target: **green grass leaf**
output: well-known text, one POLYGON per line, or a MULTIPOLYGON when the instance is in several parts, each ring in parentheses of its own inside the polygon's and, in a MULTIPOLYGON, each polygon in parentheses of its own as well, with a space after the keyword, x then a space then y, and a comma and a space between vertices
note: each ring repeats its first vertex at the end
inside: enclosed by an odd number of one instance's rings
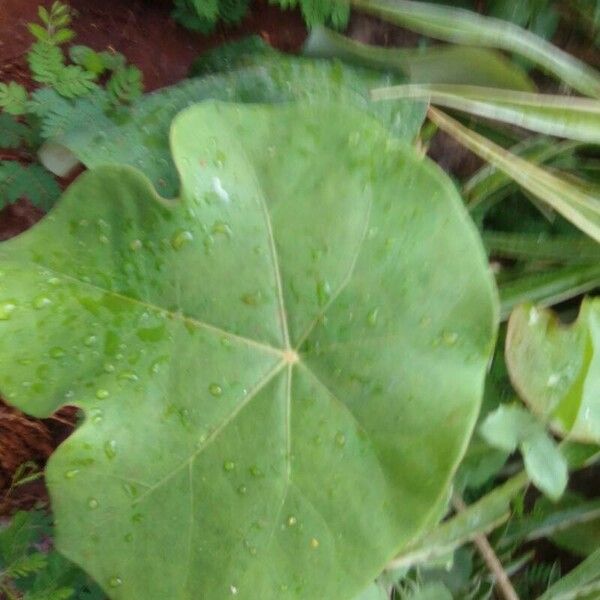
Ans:
POLYGON ((407 81, 416 84, 434 83, 439 84, 464 84, 512 89, 524 91, 533 91, 535 86, 522 69, 509 61, 498 52, 471 46, 443 46, 414 49, 410 48, 386 48, 366 45, 323 27, 315 27, 311 31, 303 49, 304 55, 320 58, 338 58, 357 65, 396 73, 405 77, 407 81))
POLYGON ((537 500, 532 511, 526 517, 511 520, 503 533, 501 541, 502 547, 548 538, 555 544, 577 556, 586 556, 594 552, 600 545, 600 499, 589 500, 575 493, 567 491, 558 503, 554 503, 543 497, 537 500))
POLYGON ((353 0, 353 5, 360 9, 428 36, 460 44, 496 48, 518 54, 526 58, 548 73, 552 74, 582 94, 593 97, 600 97, 600 75, 596 70, 532 33, 503 20, 487 17, 463 9, 407 0, 353 0))
POLYGON ((552 173, 509 152, 477 133, 472 131, 447 115, 430 107, 429 117, 434 123, 476 154, 507 174, 526 190, 560 214, 596 241, 600 242, 600 195, 595 187, 580 182, 572 183, 566 178, 552 173))
MULTIPOLYGON (((475 216, 487 211, 491 205, 509 196, 518 187, 509 175, 492 164, 487 164, 482 167, 465 182, 462 189, 470 211, 475 216)), ((544 136, 530 136, 509 148, 510 153, 518 156, 536 164, 553 164, 562 157, 573 156, 577 150, 586 146, 583 142, 561 141, 544 136)), ((576 161, 580 164, 580 160, 576 161)))
POLYGON ((4 290, 0 298, 0 390, 12 403, 31 414, 47 415, 66 402, 75 402, 86 415, 82 426, 52 455, 46 471, 57 519, 57 545, 62 553, 83 565, 114 598, 221 598, 234 593, 241 600, 351 598, 366 588, 392 556, 438 518, 476 419, 497 325, 496 292, 479 237, 452 182, 436 167, 362 111, 338 104, 256 105, 204 102, 177 115, 170 137, 182 188, 178 200, 158 198, 150 181, 130 167, 107 166, 85 173, 72 185, 49 216, 26 233, 0 245, 4 290))
POLYGON ((502 319, 507 319, 514 308, 525 302, 535 303, 541 306, 550 306, 565 301, 591 291, 600 286, 600 264, 596 261, 589 264, 563 266, 530 272, 499 283, 501 305, 501 313, 502 319))
POLYGON ((598 144, 600 140, 600 101, 592 99, 520 92, 495 88, 466 85, 438 85, 402 85, 386 88, 375 89, 372 93, 375 100, 414 99, 429 101, 433 104, 461 111, 549 135, 598 144))
POLYGON ((523 260, 548 260, 560 263, 585 263, 600 264, 600 244, 582 236, 543 236, 538 234, 516 233, 509 233, 487 230, 482 233, 484 245, 492 255, 523 260))
POLYGON ((577 599, 586 600, 592 600, 597 597, 600 590, 600 548, 592 554, 546 591, 538 600, 573 600, 577 599))

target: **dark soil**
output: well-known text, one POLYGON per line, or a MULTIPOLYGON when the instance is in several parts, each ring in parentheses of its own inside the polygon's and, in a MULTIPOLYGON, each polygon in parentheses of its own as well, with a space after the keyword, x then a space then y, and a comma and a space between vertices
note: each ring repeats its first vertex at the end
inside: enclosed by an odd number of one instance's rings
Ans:
MULTIPOLYGON (((279 49, 289 51, 298 50, 307 34, 300 15, 295 11, 283 12, 263 1, 255 3, 253 9, 240 26, 233 28, 218 27, 214 35, 206 37, 189 32, 169 18, 172 4, 169 0, 133 0, 126 2, 122 0, 72 0, 68 3, 78 12, 72 27, 78 33, 74 43, 87 45, 99 51, 111 47, 125 55, 131 63, 136 65, 143 71, 146 90, 150 90, 173 84, 186 76, 193 60, 203 51, 245 34, 258 33, 267 41, 279 49)), ((27 22, 37 19, 38 4, 51 5, 51 0, 0 0, 0 81, 15 79, 29 87, 33 87, 27 71, 25 54, 31 42, 31 37, 26 27, 27 22)))

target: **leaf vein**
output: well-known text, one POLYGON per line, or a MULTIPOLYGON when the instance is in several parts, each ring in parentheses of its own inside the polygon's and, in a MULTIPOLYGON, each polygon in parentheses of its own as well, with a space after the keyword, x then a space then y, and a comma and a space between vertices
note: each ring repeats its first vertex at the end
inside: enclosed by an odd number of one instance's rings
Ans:
MULTIPOLYGON (((46 265, 41 265, 44 269, 53 274, 61 277, 70 282, 98 291, 143 307, 147 309, 168 315, 169 318, 187 323, 197 327, 232 339, 241 343, 273 353, 278 354, 282 354, 281 350, 275 347, 244 336, 239 335, 219 327, 178 312, 171 311, 160 306, 146 301, 111 290, 102 287, 93 283, 84 281, 76 277, 64 273, 46 265)), ((41 266, 32 262, 37 267, 41 266)))
POLYGON ((353 274, 364 242, 366 238, 370 221, 370 215, 373 201, 371 196, 368 207, 365 220, 365 225, 355 255, 347 272, 339 287, 322 309, 308 326, 305 332, 300 336, 295 349, 298 352, 303 343, 308 337, 318 322, 322 319, 325 314, 342 293, 351 280, 353 274))

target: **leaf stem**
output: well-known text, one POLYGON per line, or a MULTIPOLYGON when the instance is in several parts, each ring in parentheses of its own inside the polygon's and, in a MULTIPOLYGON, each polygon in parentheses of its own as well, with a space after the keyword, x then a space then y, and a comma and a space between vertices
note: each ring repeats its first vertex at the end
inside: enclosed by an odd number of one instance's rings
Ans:
MULTIPOLYGON (((488 540, 486 536, 482 534, 478 534, 473 537, 473 542, 489 569, 496 578, 496 582, 504 599, 507 600, 520 600, 506 572, 488 540)), ((460 495, 455 493, 452 499, 452 503, 455 509, 459 513, 465 511, 467 507, 460 495)))

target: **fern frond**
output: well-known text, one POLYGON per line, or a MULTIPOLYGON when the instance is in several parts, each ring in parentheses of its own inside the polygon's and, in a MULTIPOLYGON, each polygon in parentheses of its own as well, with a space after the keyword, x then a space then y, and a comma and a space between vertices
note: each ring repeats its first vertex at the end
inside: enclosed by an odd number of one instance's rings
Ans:
POLYGON ((26 168, 26 177, 28 179, 26 193, 22 195, 27 198, 31 203, 46 211, 52 207, 60 195, 61 191, 60 187, 52 174, 48 172, 45 168, 37 164, 32 164, 26 168))
POLYGON ((54 90, 46 88, 33 93, 34 99, 30 104, 30 110, 36 114, 41 120, 41 136, 45 139, 60 137, 67 131, 73 130, 79 127, 85 130, 94 129, 96 123, 104 122, 106 118, 104 112, 110 104, 107 92, 98 88, 89 95, 73 100, 68 100, 62 97, 54 90))
POLYGON ((2 161, 0 165, 0 209, 22 198, 26 198, 35 205, 45 210, 49 209, 59 196, 61 191, 59 185, 51 174, 41 166, 35 164, 28 166, 22 165, 16 161, 2 161))
POLYGON ((127 66, 115 72, 111 77, 107 83, 106 88, 110 100, 115 104, 124 103, 128 103, 137 98, 142 94, 143 87, 142 80, 142 73, 137 67, 131 66, 127 66))
POLYGON ((40 552, 36 552, 19 558, 6 568, 4 575, 14 579, 24 577, 40 571, 46 566, 46 555, 40 552))
POLYGON ((240 22, 246 14, 250 0, 219 0, 219 17, 225 22, 229 24, 236 24, 240 22))
POLYGON ((49 27, 55 28, 68 26, 71 22, 72 18, 72 12, 70 6, 57 0, 51 6, 50 14, 46 12, 48 19, 46 23, 49 27))
POLYGON ((121 69, 125 67, 126 61, 124 55, 118 52, 114 51, 103 51, 98 54, 102 60, 106 70, 113 71, 113 72, 121 69))
POLYGON ((0 209, 18 200, 21 196, 21 189, 25 182, 25 177, 26 167, 15 161, 2 161, 0 164, 0 209))
POLYGON ((8 114, 0 113, 0 148, 18 148, 27 136, 29 131, 26 125, 19 122, 8 114))
POLYGON ((58 94, 54 89, 48 87, 39 88, 33 92, 27 106, 27 111, 32 114, 44 120, 47 114, 67 113, 70 106, 70 102, 58 94))
POLYGON ((332 26, 337 29, 342 29, 347 25, 350 13, 350 5, 348 0, 270 0, 270 3, 280 6, 283 9, 289 9, 294 8, 299 5, 305 21, 309 27, 322 24, 327 24, 332 26))
MULTIPOLYGON (((172 16, 186 28, 206 34, 213 31, 218 19, 230 24, 240 22, 247 11, 249 0, 174 0, 175 7, 172 16)), ((299 6, 305 21, 309 26, 327 24, 337 29, 342 29, 347 25, 350 13, 350 5, 349 0, 268 0, 272 4, 277 5, 284 9, 292 9, 299 6)))
POLYGON ((95 82, 96 76, 93 72, 87 71, 76 65, 70 65, 68 66, 63 66, 61 70, 57 73, 55 79, 52 84, 55 90, 62 96, 66 98, 72 98, 86 95, 98 87, 95 82))
POLYGON ((34 80, 43 83, 54 85, 59 73, 65 68, 63 52, 58 47, 42 42, 35 42, 26 56, 34 80))
POLYGON ((69 56, 72 62, 97 76, 102 75, 107 68, 106 62, 103 58, 102 53, 98 53, 88 46, 82 45, 74 45, 69 48, 69 56))
POLYGON ((202 53, 194 62, 190 69, 190 76, 198 77, 214 73, 226 72, 255 63, 257 57, 267 56, 276 54, 276 51, 270 46, 258 35, 252 35, 217 47, 202 53))
MULTIPOLYGON (((218 0, 211 0, 206 4, 210 4, 211 10, 206 11, 204 6, 200 6, 201 10, 199 12, 192 0, 174 0, 174 9, 171 16, 189 30, 199 32, 203 34, 208 34, 213 31, 218 17, 218 0)), ((202 4, 201 0, 196 0, 196 4, 202 4)))
POLYGON ((270 3, 274 5, 278 5, 283 9, 292 9, 296 8, 298 4, 298 0, 270 0, 270 3))
POLYGON ((27 592, 22 600, 67 600, 73 596, 75 592, 74 588, 68 587, 54 588, 56 589, 34 592, 27 592))
POLYGON ((13 81, 6 83, 0 83, 0 108, 9 114, 16 115, 24 114, 26 111, 26 106, 28 98, 28 94, 25 88, 13 81))
POLYGON ((341 30, 347 26, 350 15, 350 5, 348 1, 334 0, 331 5, 331 8, 329 16, 329 22, 333 28, 341 30))
POLYGON ((200 18, 205 19, 214 23, 217 19, 219 14, 219 0, 190 0, 191 3, 197 14, 200 18))

